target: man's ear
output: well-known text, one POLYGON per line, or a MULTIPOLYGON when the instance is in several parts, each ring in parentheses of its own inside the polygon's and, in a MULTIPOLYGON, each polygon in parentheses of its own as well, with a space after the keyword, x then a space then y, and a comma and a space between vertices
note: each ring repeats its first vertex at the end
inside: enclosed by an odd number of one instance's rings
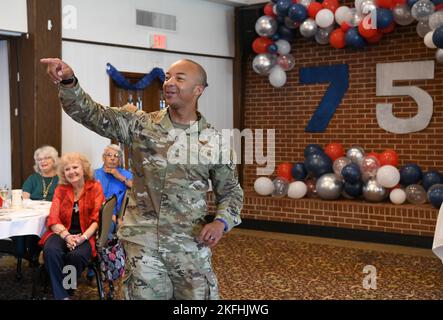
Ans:
POLYGON ((194 89, 194 94, 198 96, 196 97, 200 97, 202 94, 204 90, 204 86, 202 85, 196 85, 196 87, 194 89))

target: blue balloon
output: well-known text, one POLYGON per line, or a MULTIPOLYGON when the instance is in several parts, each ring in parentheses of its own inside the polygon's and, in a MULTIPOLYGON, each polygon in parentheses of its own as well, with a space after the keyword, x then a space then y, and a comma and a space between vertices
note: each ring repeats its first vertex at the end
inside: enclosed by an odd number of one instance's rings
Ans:
POLYGON ((361 196, 363 192, 363 183, 359 181, 360 182, 354 183, 350 183, 345 181, 344 186, 344 191, 350 196, 355 198, 361 196))
POLYGON ((331 173, 333 172, 332 167, 332 161, 326 154, 322 153, 316 153, 308 156, 305 160, 304 164, 307 171, 310 175, 317 178, 327 173, 331 173))
POLYGON ((439 172, 437 171, 432 171, 432 170, 423 174, 422 179, 422 184, 426 191, 432 186, 436 184, 443 184, 443 178, 439 172))
POLYGON ((277 33, 276 33, 272 36, 272 40, 274 41, 278 41, 280 39, 280 35, 277 33))
POLYGON ((386 28, 391 24, 394 19, 394 17, 392 11, 389 9, 381 8, 377 8, 376 11, 376 15, 377 29, 382 29, 386 28))
POLYGON ((278 48, 276 44, 272 44, 270 45, 269 45, 267 50, 269 51, 267 52, 273 54, 278 52, 278 48))
POLYGON ((439 26, 439 27, 435 29, 432 38, 432 40, 436 47, 443 49, 443 26, 439 26))
POLYGON ((320 153, 320 154, 324 154, 324 150, 323 149, 320 145, 316 144, 310 144, 306 146, 304 150, 304 157, 306 158, 310 155, 320 153))
POLYGON ((407 3, 410 8, 412 8, 412 6, 419 0, 408 0, 407 3))
POLYGON ((300 4, 293 4, 289 7, 288 14, 289 18, 294 21, 297 22, 301 23, 302 22, 306 19, 308 15, 306 7, 300 4))
POLYGON ((416 164, 408 164, 406 165, 400 169, 400 184, 406 187, 412 184, 418 184, 419 182, 422 178, 422 171, 420 167, 416 164))
POLYGON ((299 162, 293 165, 291 172, 292 176, 295 180, 303 180, 305 179, 307 175, 307 171, 304 165, 304 163, 299 162))
POLYGON ((271 0, 271 2, 276 3, 277 3, 278 0, 271 0))
POLYGON ((362 177, 361 172, 359 167, 357 163, 352 163, 347 165, 342 169, 341 173, 345 182, 352 183, 350 184, 355 184, 361 181, 362 177))
POLYGON ((441 206, 443 202, 443 185, 435 185, 428 191, 427 196, 429 201, 435 208, 439 209, 441 206))
POLYGON ((277 15, 282 16, 287 16, 289 7, 291 6, 292 2, 291 0, 278 0, 276 3, 276 9, 277 15))
POLYGON ((277 32, 279 33, 281 39, 288 40, 286 41, 291 42, 294 40, 295 34, 294 30, 289 29, 289 28, 284 25, 279 25, 277 32))
POLYGON ((366 43, 365 39, 359 34, 357 26, 353 28, 351 28, 346 32, 345 37, 345 42, 347 46, 358 49, 361 48, 365 47, 366 43))

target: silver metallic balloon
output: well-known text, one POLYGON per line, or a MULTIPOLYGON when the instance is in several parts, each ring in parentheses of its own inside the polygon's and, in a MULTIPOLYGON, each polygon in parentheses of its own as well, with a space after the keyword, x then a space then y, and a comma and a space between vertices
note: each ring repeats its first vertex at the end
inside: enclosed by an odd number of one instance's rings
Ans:
POLYGON ((414 18, 411 13, 410 7, 406 4, 402 4, 404 5, 398 5, 393 8, 392 11, 394 17, 394 21, 398 24, 404 26, 411 24, 414 20, 414 18))
POLYGON ((296 29, 298 26, 298 24, 291 19, 288 16, 284 18, 284 24, 287 28, 292 29, 296 29))
POLYGON ((443 64, 443 49, 437 49, 435 56, 437 62, 443 64))
POLYGON ((418 21, 428 21, 429 18, 432 13, 434 13, 435 9, 435 5, 429 0, 419 0, 412 6, 411 11, 412 16, 418 21))
POLYGON ((318 29, 315 35, 315 39, 317 43, 322 44, 329 44, 330 28, 318 28, 318 29))
POLYGON ((277 62, 280 67, 285 71, 289 71, 293 69, 295 66, 295 62, 296 64, 295 58, 290 54, 286 54, 288 55, 281 55, 277 58, 277 62))
POLYGON ((365 156, 362 160, 359 166, 360 166, 360 170, 362 174, 362 177, 363 181, 367 181, 371 178, 376 178, 377 172, 380 167, 380 163, 378 159, 372 156, 365 156))
POLYGON ((350 159, 352 162, 357 164, 360 165, 365 155, 365 154, 364 150, 360 147, 354 146, 347 150, 346 157, 350 159))
POLYGON ((300 32, 303 37, 308 38, 312 37, 316 34, 318 27, 314 19, 308 18, 300 25, 300 32))
POLYGON ((254 57, 252 65, 254 71, 259 74, 262 75, 268 75, 277 62, 277 56, 269 53, 264 53, 262 54, 258 54, 258 55, 254 57))
POLYGON ((362 15, 366 15, 370 13, 377 8, 373 0, 366 0, 361 3, 361 12, 364 14, 362 15))
POLYGON ((256 32, 261 36, 268 37, 270 37, 275 34, 276 30, 277 32, 278 25, 276 21, 273 17, 264 15, 266 16, 262 16, 256 21, 255 28, 256 32))
POLYGON ((339 180, 343 180, 343 176, 342 176, 341 172, 344 167, 352 162, 349 158, 345 157, 340 157, 335 160, 333 164, 333 170, 336 176, 339 180))
POLYGON ((274 190, 272 193, 272 196, 275 197, 280 198, 286 196, 289 186, 288 182, 284 179, 277 177, 277 178, 273 180, 274 190))
POLYGON ((349 23, 352 27, 356 27, 362 21, 363 17, 362 13, 357 11, 357 9, 353 8, 351 10, 350 8, 351 18, 349 22, 349 23))
POLYGON ((430 15, 429 20, 428 19, 430 29, 434 30, 440 26, 442 26, 443 24, 443 11, 437 11, 430 15))
POLYGON ((317 181, 316 186, 317 193, 320 198, 326 200, 334 200, 339 198, 342 192, 343 183, 332 173, 322 175, 317 181))
POLYGON ((306 7, 306 8, 310 7, 308 6, 315 0, 299 0, 296 2, 306 7))
POLYGON ((423 186, 416 184, 412 184, 408 186, 407 186, 405 190, 406 196, 407 201, 413 204, 424 204, 427 200, 427 193, 423 187, 423 186))
POLYGON ((427 21, 421 21, 417 23, 416 28, 417 34, 422 38, 424 38, 427 33, 431 31, 431 29, 427 21))
POLYGON ((380 202, 384 200, 386 198, 388 193, 386 189, 377 183, 375 179, 370 179, 364 184, 363 189, 363 195, 366 200, 370 202, 380 202))

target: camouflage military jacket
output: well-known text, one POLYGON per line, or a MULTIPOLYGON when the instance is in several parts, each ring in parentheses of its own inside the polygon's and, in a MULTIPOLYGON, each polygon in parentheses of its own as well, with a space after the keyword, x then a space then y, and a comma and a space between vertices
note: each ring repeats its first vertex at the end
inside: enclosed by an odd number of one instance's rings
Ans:
MULTIPOLYGON (((174 127, 170 120, 167 108, 157 112, 147 113, 141 111, 133 112, 118 108, 111 108, 95 103, 78 84, 72 88, 60 87, 59 96, 64 110, 72 118, 98 134, 111 139, 115 139, 128 146, 130 167, 133 173, 133 186, 130 193, 128 206, 124 218, 124 222, 117 233, 121 239, 165 252, 196 251, 203 246, 195 240, 206 222, 204 218, 207 213, 207 204, 206 199, 210 179, 216 201, 217 210, 215 218, 222 218, 226 223, 227 231, 241 223, 240 213, 243 202, 243 191, 238 181, 235 166, 232 162, 224 163, 204 163, 188 161, 184 164, 177 161, 170 161, 169 156, 180 150, 180 143, 177 148, 177 135, 172 134, 174 127)), ((211 155, 212 149, 220 146, 199 137, 196 144, 199 149, 206 148, 205 155, 211 155)), ((198 126, 198 133, 210 128, 215 135, 220 135, 206 121, 200 113, 194 127, 198 126)), ((186 137, 189 142, 189 132, 184 131, 186 137)))

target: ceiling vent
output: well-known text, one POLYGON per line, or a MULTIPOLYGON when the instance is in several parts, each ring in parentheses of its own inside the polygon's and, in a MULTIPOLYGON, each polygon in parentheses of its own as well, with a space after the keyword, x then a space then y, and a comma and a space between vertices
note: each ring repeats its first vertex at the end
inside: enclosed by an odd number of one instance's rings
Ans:
POLYGON ((167 30, 176 31, 176 25, 177 23, 176 16, 159 13, 141 10, 136 9, 136 21, 137 25, 146 26, 159 29, 163 29, 167 30))

